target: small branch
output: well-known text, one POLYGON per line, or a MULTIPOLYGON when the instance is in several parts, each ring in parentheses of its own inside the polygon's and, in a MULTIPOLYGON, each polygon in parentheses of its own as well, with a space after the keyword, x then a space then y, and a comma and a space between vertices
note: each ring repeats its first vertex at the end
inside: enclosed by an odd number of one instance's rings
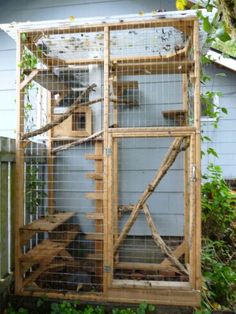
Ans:
POLYGON ((39 129, 26 133, 23 135, 22 135, 21 139, 24 140, 34 136, 36 136, 46 132, 54 127, 58 125, 68 118, 74 111, 80 107, 85 106, 86 106, 99 102, 103 100, 103 98, 98 99, 89 101, 84 103, 81 103, 81 100, 91 92, 96 86, 96 84, 93 84, 87 88, 76 100, 68 109, 65 113, 53 121, 47 124, 39 129))
POLYGON ((147 205, 145 203, 143 206, 143 210, 148 224, 151 230, 152 236, 154 241, 164 254, 166 254, 174 265, 183 273, 186 275, 189 275, 187 270, 179 261, 173 254, 172 250, 166 244, 161 237, 152 218, 151 214, 147 205))
POLYGON ((60 151, 65 150, 78 145, 82 144, 91 140, 103 134, 104 131, 102 130, 100 131, 99 131, 91 135, 86 138, 82 139, 79 139, 70 143, 63 145, 53 149, 52 152, 55 153, 59 152, 60 151))

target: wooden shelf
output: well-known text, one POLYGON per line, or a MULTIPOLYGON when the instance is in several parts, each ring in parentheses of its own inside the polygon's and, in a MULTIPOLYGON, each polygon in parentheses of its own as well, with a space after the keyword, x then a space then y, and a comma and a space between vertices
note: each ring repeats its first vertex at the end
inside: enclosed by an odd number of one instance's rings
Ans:
POLYGON ((65 213, 60 213, 51 215, 34 221, 33 222, 22 227, 20 230, 32 230, 38 232, 42 231, 43 232, 47 232, 51 231, 55 229, 59 226, 64 223, 72 217, 73 217, 75 213, 73 212, 63 212, 65 213))
POLYGON ((88 254, 85 258, 86 259, 98 261, 102 261, 103 259, 103 254, 99 254, 92 253, 88 254))
POLYGON ((21 245, 24 245, 29 240, 38 232, 50 232, 56 229, 67 221, 72 217, 74 216, 74 212, 67 212, 63 213, 60 213, 47 216, 34 221, 31 223, 24 226, 20 228, 20 241, 21 245))
POLYGON ((47 239, 46 239, 25 254, 20 259, 21 262, 31 262, 32 264, 41 262, 46 261, 52 257, 54 258, 60 251, 64 249, 64 245, 61 244, 47 239))
POLYGON ((103 160, 103 155, 90 154, 86 154, 88 155, 85 155, 86 160, 103 160))
POLYGON ((86 178, 87 178, 100 181, 103 180, 103 173, 88 173, 86 174, 86 178))
POLYGON ((186 119, 186 118, 188 111, 186 110, 180 109, 176 109, 178 110, 172 110, 162 111, 162 113, 164 117, 164 118, 174 120, 182 120, 186 119))
POLYGON ((103 241, 103 234, 101 233, 88 233, 85 235, 85 239, 88 240, 103 241))
POLYGON ((194 65, 194 62, 190 61, 173 61, 169 62, 158 62, 130 63, 118 63, 112 66, 112 72, 117 73, 122 73, 122 75, 139 75, 160 74, 178 74, 190 72, 194 65))
POLYGON ((93 213, 88 213, 85 215, 87 219, 88 219, 103 220, 104 218, 104 217, 103 213, 99 213, 95 212, 93 213))
POLYGON ((86 198, 94 200, 103 200, 103 192, 89 192, 91 193, 86 193, 85 196, 86 198))

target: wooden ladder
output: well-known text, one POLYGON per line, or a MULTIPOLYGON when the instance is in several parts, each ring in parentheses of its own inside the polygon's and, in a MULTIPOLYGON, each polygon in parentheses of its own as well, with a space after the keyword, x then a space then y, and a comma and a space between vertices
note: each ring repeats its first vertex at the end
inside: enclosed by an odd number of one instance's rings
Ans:
POLYGON ((95 172, 86 174, 86 177, 90 179, 95 181, 95 191, 90 193, 85 194, 86 198, 91 199, 95 201, 95 205, 96 211, 92 213, 87 213, 86 216, 87 219, 95 219, 95 233, 91 233, 84 236, 88 239, 95 240, 95 252, 90 254, 86 258, 89 260, 94 260, 96 264, 96 268, 95 273, 97 279, 102 283, 103 273, 103 212, 103 140, 98 138, 95 142, 95 153, 93 154, 86 155, 86 159, 90 160, 94 160, 95 166, 95 172))

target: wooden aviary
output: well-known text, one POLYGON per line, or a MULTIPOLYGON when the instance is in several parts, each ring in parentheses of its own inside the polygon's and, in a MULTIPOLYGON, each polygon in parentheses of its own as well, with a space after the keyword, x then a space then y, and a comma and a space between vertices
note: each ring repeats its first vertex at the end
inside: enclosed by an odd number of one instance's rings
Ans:
MULTIPOLYGON (((200 102, 199 25, 196 16, 162 13, 154 15, 134 16, 132 20, 120 19, 88 23, 78 20, 50 25, 29 23, 17 25, 17 64, 22 64, 17 69, 17 96, 18 114, 15 201, 15 294, 27 296, 42 296, 74 300, 132 303, 148 302, 158 304, 196 306, 200 305, 201 267, 200 262, 201 238, 200 177, 200 102), (46 160, 40 154, 42 145, 47 152, 46 160)), ((13 29, 9 25, 8 31, 14 38, 13 29)))

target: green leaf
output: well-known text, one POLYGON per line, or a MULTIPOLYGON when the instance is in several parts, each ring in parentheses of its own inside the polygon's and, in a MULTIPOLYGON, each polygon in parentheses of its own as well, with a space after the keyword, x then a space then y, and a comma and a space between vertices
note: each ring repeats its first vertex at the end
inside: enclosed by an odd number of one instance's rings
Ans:
POLYGON ((222 26, 217 29, 215 34, 217 38, 221 40, 223 42, 225 42, 231 39, 230 34, 229 36, 228 31, 227 33, 223 24, 222 26))
POLYGON ((222 107, 221 110, 223 113, 228 114, 228 110, 224 107, 222 107))
POLYGON ((205 32, 210 33, 212 29, 211 23, 210 22, 208 18, 209 17, 203 17, 203 28, 205 32))
POLYGON ((214 157, 218 158, 218 155, 216 151, 212 148, 208 148, 207 151, 207 152, 209 155, 213 155, 214 157))

